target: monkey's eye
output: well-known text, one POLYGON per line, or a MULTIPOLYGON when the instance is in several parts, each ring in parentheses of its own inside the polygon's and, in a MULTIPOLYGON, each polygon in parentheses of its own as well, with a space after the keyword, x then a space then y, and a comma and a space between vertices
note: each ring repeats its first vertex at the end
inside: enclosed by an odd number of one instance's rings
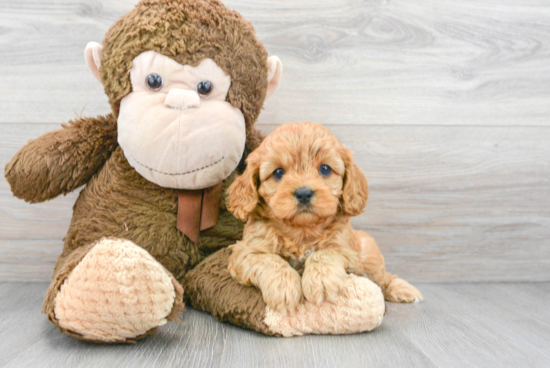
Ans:
POLYGON ((155 73, 154 73, 147 75, 146 82, 148 88, 154 91, 159 91, 163 86, 163 81, 161 76, 155 73))
POLYGON ((203 81, 198 84, 196 89, 197 89, 198 94, 202 97, 206 96, 211 93, 211 92, 213 88, 212 83, 209 81, 203 81))
POLYGON ((280 168, 277 168, 272 174, 272 175, 275 180, 278 180, 282 179, 282 178, 285 173, 284 169, 280 168))
POLYGON ((320 166, 319 170, 319 174, 322 176, 327 177, 332 173, 332 169, 327 165, 324 164, 320 166))

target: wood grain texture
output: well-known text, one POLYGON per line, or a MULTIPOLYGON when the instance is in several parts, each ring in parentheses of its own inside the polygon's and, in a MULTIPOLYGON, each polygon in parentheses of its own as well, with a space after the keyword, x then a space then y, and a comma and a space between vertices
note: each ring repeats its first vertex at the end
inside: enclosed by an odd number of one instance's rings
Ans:
MULTIPOLYGON (((281 87, 267 104, 259 122, 265 133, 281 122, 310 120, 328 125, 347 146, 356 151, 357 161, 370 181, 371 195, 366 213, 354 220, 355 227, 369 231, 378 241, 391 271, 415 281, 550 281, 550 149, 547 143, 550 139, 550 3, 539 0, 436 1, 334 0, 229 0, 225 3, 251 20, 269 51, 282 58, 285 70, 281 87)), ((92 116, 108 112, 107 100, 100 86, 87 70, 82 53, 88 40, 100 41, 110 25, 135 4, 135 0, 112 1, 0 0, 0 68, 0 163, 2 167, 25 142, 78 115, 92 116)), ((0 179, 0 280, 49 280, 71 217, 71 209, 78 193, 33 206, 13 198, 3 175, 0 179)))
MULTIPOLYGON (((550 171, 550 129, 543 127, 488 127, 342 126, 328 126, 348 148, 354 150, 358 166, 362 168, 370 184, 370 196, 366 212, 352 221, 356 228, 366 230, 377 239, 390 271, 412 280, 425 282, 482 281, 550 281, 550 171)), ((0 183, 0 280, 48 280, 70 222, 75 193, 39 205, 30 205, 12 196, 7 183, 2 176, 0 183)), ((0 165, 4 165, 24 142, 58 126, 53 124, 0 124, 0 135, 6 144, 0 147, 0 165)), ((261 130, 268 133, 276 127, 264 125, 261 130)))
MULTIPOLYGON (((389 270, 418 283, 427 301, 414 305, 389 304, 384 324, 372 333, 348 336, 310 336, 288 339, 270 338, 215 321, 210 315, 188 309, 181 324, 171 323, 137 345, 92 345, 61 334, 39 312, 48 283, 0 282, 0 367, 163 367, 405 367, 550 367, 550 283, 459 283, 487 281, 550 281, 550 53, 550 3, 543 0, 315 0, 225 0, 226 4, 250 19, 269 52, 282 58, 285 70, 281 87, 266 104, 259 123, 266 134, 279 123, 308 120, 326 124, 356 156, 370 183, 370 198, 366 213, 354 219, 354 225, 376 237, 385 256, 389 270)), ((27 141, 55 128, 76 115, 92 116, 110 112, 102 86, 89 74, 82 56, 87 41, 101 41, 109 26, 138 0, 0 0, 0 167, 27 141)), ((78 192, 35 206, 13 198, 3 174, 0 178, 0 280, 49 280, 72 214, 78 192)))
POLYGON ((544 310, 550 302, 550 283, 520 284, 419 284, 426 298, 425 303, 409 305, 388 303, 388 312, 381 326, 373 332, 346 336, 310 336, 291 338, 268 337, 219 322, 207 314, 191 309, 185 310, 183 324, 171 323, 160 328, 157 333, 133 345, 97 345, 83 342, 62 334, 40 314, 41 300, 48 283, 3 282, 0 288, 0 367, 92 367, 115 366, 120 368, 133 367, 259 367, 423 367, 545 367, 550 365, 550 352, 546 346, 550 336, 550 321, 547 315, 533 315, 533 310, 544 310))
MULTIPOLYGON (((543 0, 464 0, 423 0, 419 1, 395 0, 227 0, 226 4, 240 12, 252 22, 269 52, 282 58, 285 72, 281 88, 267 104, 259 123, 278 123, 290 121, 313 120, 324 124, 477 125, 549 126, 550 108, 550 3, 543 0)), ((107 100, 102 88, 87 70, 83 58, 83 50, 88 41, 101 41, 108 27, 120 16, 132 8, 136 0, 112 1, 0 0, 0 43, 2 47, 0 85, 0 123, 60 123, 83 111, 89 116, 108 112, 107 100)))

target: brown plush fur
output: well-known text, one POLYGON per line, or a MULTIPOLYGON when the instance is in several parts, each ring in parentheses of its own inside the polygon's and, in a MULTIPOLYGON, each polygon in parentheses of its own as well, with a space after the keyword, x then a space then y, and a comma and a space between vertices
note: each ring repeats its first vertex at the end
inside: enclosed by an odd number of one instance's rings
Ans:
POLYGON ((208 257, 196 267, 188 272, 185 277, 183 283, 185 290, 186 301, 195 308, 212 313, 214 317, 223 322, 229 322, 239 326, 266 334, 273 335, 264 322, 266 305, 259 290, 255 287, 242 285, 236 282, 228 272, 228 259, 231 253, 230 248, 225 248, 208 257))
POLYGON ((264 300, 271 308, 283 313, 295 310, 303 297, 312 302, 320 303, 326 300, 333 302, 338 298, 346 279, 346 269, 355 268, 363 270, 384 290, 386 298, 391 301, 422 301, 422 295, 411 285, 385 271, 384 261, 374 241, 367 234, 352 230, 350 218, 361 213, 366 205, 368 195, 367 182, 364 176, 354 163, 350 152, 325 128, 320 125, 311 123, 283 124, 269 135, 249 157, 247 170, 229 187, 229 209, 244 221, 248 220, 242 241, 230 247, 233 251, 228 264, 230 274, 243 285, 254 285, 261 289, 264 300), (294 195, 297 188, 310 188, 314 193, 310 203, 301 204, 294 195), (325 177, 319 173, 321 165, 328 165, 333 171, 325 177), (284 169, 284 176, 277 179, 273 173, 279 168, 284 169), (303 276, 291 264, 298 265, 299 270, 303 270, 303 276))
POLYGON ((92 176, 99 170, 117 146, 116 119, 113 114, 93 118, 80 118, 63 125, 63 129, 48 133, 30 142, 15 155, 5 168, 5 175, 9 182, 14 195, 31 203, 42 202, 70 192, 89 181, 92 176))
MULTIPOLYGON (((105 37, 100 73, 113 112, 105 117, 76 119, 60 130, 46 134, 30 142, 20 150, 6 166, 5 174, 15 196, 30 202, 41 202, 69 192, 80 186, 85 185, 74 207, 74 213, 62 253, 55 267, 54 280, 45 300, 44 311, 52 322, 57 324, 53 309, 57 292, 72 270, 97 241, 105 236, 128 239, 150 252, 174 277, 178 282, 182 282, 186 272, 211 253, 240 239, 244 225, 228 212, 223 203, 218 224, 212 228, 201 232, 198 244, 194 244, 176 228, 177 206, 177 195, 175 190, 160 187, 144 179, 129 165, 117 143, 117 119, 121 99, 131 91, 129 71, 132 66, 132 59, 144 51, 153 50, 172 58, 182 64, 196 65, 206 58, 212 58, 232 79, 227 101, 242 111, 247 125, 247 139, 245 155, 256 147, 262 139, 260 133, 252 127, 260 112, 266 95, 267 83, 267 51, 256 38, 251 24, 216 0, 144 0, 112 26, 105 37)), ((223 184, 226 188, 236 176, 234 172, 223 184)), ((183 305, 177 302, 174 311, 183 305)))
POLYGON ((267 90, 267 73, 266 62, 268 55, 263 45, 256 38, 253 26, 236 11, 228 9, 219 0, 143 0, 134 9, 116 22, 108 31, 103 42, 104 47, 100 75, 113 110, 117 116, 121 99, 132 90, 129 72, 132 66, 132 60, 142 52, 152 50, 169 57, 183 65, 197 66, 204 58, 212 58, 231 78, 231 86, 229 90, 227 100, 242 111, 249 129, 259 116, 267 90))

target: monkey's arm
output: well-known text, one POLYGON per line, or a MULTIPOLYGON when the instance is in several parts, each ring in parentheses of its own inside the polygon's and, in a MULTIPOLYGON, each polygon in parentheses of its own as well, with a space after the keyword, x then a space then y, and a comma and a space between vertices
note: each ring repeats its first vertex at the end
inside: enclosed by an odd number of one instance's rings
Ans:
POLYGON ((14 195, 31 203, 42 202, 72 191, 85 183, 98 171, 118 145, 117 141, 116 118, 111 114, 92 118, 80 118, 63 125, 62 129, 47 133, 36 139, 32 140, 18 151, 5 168, 5 175, 14 195))

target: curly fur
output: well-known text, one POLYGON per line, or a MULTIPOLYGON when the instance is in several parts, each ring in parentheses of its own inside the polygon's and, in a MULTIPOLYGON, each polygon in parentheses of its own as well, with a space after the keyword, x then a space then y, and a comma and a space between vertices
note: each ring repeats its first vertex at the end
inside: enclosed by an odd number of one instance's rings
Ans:
POLYGON ((420 292, 406 282, 386 272, 383 258, 373 240, 364 233, 353 230, 349 218, 361 213, 366 205, 368 194, 367 181, 353 160, 351 151, 347 150, 325 127, 311 123, 283 124, 269 135, 249 157, 247 170, 229 187, 228 208, 243 221, 247 220, 242 241, 232 246, 232 254, 229 259, 228 271, 242 285, 253 285, 259 288, 267 305, 282 313, 295 310, 303 297, 312 302, 335 301, 343 289, 347 274, 345 269, 358 269, 365 273, 384 290, 387 299, 394 301, 413 301, 422 299, 420 292), (294 194, 297 189, 303 187, 309 188, 315 193, 307 205, 299 203, 294 194), (332 174, 325 176, 319 174, 319 167, 324 164, 332 168, 332 174), (281 180, 271 174, 278 168, 284 169, 284 175, 281 180))

